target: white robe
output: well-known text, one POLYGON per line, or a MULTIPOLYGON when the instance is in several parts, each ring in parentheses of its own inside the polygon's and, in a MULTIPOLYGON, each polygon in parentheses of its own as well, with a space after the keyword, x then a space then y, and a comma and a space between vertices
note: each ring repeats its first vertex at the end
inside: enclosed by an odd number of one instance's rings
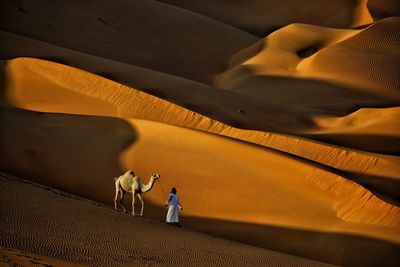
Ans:
POLYGON ((178 196, 172 193, 170 193, 167 200, 166 204, 167 206, 169 202, 168 210, 166 218, 166 222, 169 223, 178 223, 179 221, 178 216, 179 214, 178 213, 181 206, 180 205, 179 199, 178 196))

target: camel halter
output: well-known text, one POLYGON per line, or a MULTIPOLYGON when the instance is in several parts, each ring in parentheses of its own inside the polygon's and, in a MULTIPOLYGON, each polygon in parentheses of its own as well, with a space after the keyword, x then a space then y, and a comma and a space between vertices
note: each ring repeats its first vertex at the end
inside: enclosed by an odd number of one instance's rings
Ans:
POLYGON ((159 182, 161 189, 164 195, 165 198, 167 196, 165 192, 159 179, 157 181, 159 182))

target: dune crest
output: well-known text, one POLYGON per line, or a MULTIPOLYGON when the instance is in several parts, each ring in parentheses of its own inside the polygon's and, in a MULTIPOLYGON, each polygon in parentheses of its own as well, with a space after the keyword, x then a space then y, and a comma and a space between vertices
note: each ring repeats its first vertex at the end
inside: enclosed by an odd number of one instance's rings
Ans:
MULTIPOLYGON (((324 165, 332 164, 336 168, 347 171, 372 175, 377 175, 395 180, 399 179, 399 158, 350 150, 288 136, 271 133, 238 129, 214 120, 166 101, 139 91, 86 72, 58 64, 35 59, 20 58, 9 62, 7 66, 8 74, 10 78, 8 91, 10 103, 15 106, 39 111, 83 114, 94 115, 102 115, 88 105, 84 105, 86 110, 78 109, 66 101, 64 106, 52 106, 53 100, 49 106, 42 99, 33 97, 32 90, 36 88, 47 88, 47 99, 62 99, 66 92, 73 91, 79 93, 75 96, 86 95, 89 105, 92 98, 96 101, 104 101, 115 107, 114 112, 106 115, 116 117, 142 119, 194 129, 229 137, 275 149, 311 160, 324 165), (28 76, 28 72, 34 72, 28 76)), ((381 225, 397 225, 395 221, 398 217, 398 209, 373 196, 372 201, 356 200, 359 196, 347 198, 335 191, 331 193, 346 199, 345 203, 340 201, 333 205, 338 217, 344 220, 381 225), (376 207, 380 207, 379 215, 375 218, 366 217, 358 210, 358 203, 367 210, 372 210, 376 213, 376 207), (347 199, 351 201, 350 207, 346 204, 347 199)), ((355 184, 346 189, 348 183, 340 177, 339 187, 346 192, 352 192, 354 186, 359 187, 363 196, 371 196, 371 193, 355 184)), ((334 175, 326 181, 322 180, 316 183, 327 184, 329 188, 336 183, 337 175, 334 175)), ((154 136, 148 140, 154 140, 158 138, 154 136)), ((167 134, 166 136, 176 135, 176 133, 167 134)), ((330 177, 328 174, 321 177, 330 177)), ((107 109, 101 108, 102 112, 107 109)), ((124 167, 129 168, 129 164, 124 167)), ((182 134, 182 138, 186 135, 182 134)))
MULTIPOLYGON (((33 87, 36 79, 41 82, 47 82, 48 86, 44 87, 47 91, 47 97, 51 98, 52 92, 55 99, 62 99, 63 91, 52 91, 53 85, 77 92, 112 104, 116 109, 114 116, 150 120, 204 131, 219 134, 271 148, 304 158, 328 166, 354 173, 384 177, 392 179, 400 179, 400 159, 394 156, 380 155, 326 144, 296 137, 261 131, 239 129, 209 118, 200 114, 137 90, 111 81, 92 74, 59 64, 36 59, 21 58, 10 61, 6 67, 7 75, 12 78, 8 83, 7 93, 10 103, 18 107, 47 112, 53 112, 78 113, 67 103, 60 109, 55 109, 32 94, 27 100, 23 100, 26 95, 25 90, 33 87), (27 70, 37 74, 27 76, 22 74, 27 70), (26 77, 33 77, 32 80, 25 81, 26 77), (364 162, 373 162, 372 166, 364 162)), ((98 115, 95 111, 87 110, 83 113, 80 109, 79 114, 98 115)))
MULTIPOLYGON (((228 0, 99 0, 95 1, 63 0, 5 0, 0 3, 0 154, 0 251, 4 263, 24 263, 23 256, 33 264, 78 264, 102 266, 125 265, 167 266, 174 265, 322 265, 309 259, 342 266, 398 266, 400 261, 400 88, 400 6, 397 0, 228 0), (145 196, 144 217, 138 218, 114 211, 114 178, 131 169, 144 180, 156 172, 162 176, 145 196), (184 209, 180 217, 183 229, 166 225, 164 204, 171 187, 176 187, 184 209), (212 235, 196 234, 193 230, 212 235), (269 250, 285 253, 280 255, 269 250)), ((133 202, 131 194, 126 194, 125 203, 133 202)))
POLYGON ((352 182, 347 181, 340 177, 331 173, 322 171, 319 169, 314 169, 312 173, 307 178, 316 184, 322 189, 334 193, 337 198, 337 202, 334 203, 332 207, 335 210, 337 217, 347 222, 372 224, 377 225, 383 225, 393 227, 399 227, 400 223, 398 219, 400 216, 400 208, 388 204, 379 199, 370 192, 352 182))
MULTIPOLYGON (((261 50, 256 55, 248 54, 247 49, 233 57, 232 61, 237 63, 230 69, 216 78, 216 84, 221 87, 232 90, 239 90, 244 94, 252 94, 266 98, 274 98, 278 101, 284 102, 283 93, 288 94, 295 91, 289 82, 286 87, 281 87, 282 92, 279 98, 267 89, 257 90, 259 88, 266 88, 275 86, 274 80, 267 77, 289 77, 294 78, 291 84, 300 83, 299 79, 310 79, 327 82, 340 86, 331 95, 339 98, 335 101, 343 100, 350 95, 360 100, 359 104, 366 101, 361 98, 364 93, 366 100, 381 99, 381 105, 385 104, 396 103, 399 96, 399 74, 394 66, 398 65, 399 58, 398 49, 400 42, 399 34, 400 18, 389 18, 377 22, 364 30, 344 30, 325 28, 311 25, 293 24, 282 28, 267 37, 256 46, 261 46, 261 50), (259 79, 260 75, 266 79, 259 79)), ((327 92, 318 83, 315 92, 321 96, 327 92)))
POLYGON ((180 0, 159 0, 159 1, 190 10, 216 19, 262 37, 282 26, 294 23, 304 23, 329 27, 341 28, 346 27, 346 28, 355 27, 371 23, 373 20, 367 7, 368 0, 359 0, 355 1, 349 0, 332 0, 328 3, 323 1, 315 0, 305 0, 301 1, 291 0, 275 1, 253 0, 232 1, 220 0, 194 0, 190 1, 180 0), (296 11, 288 13, 288 9, 296 11), (242 14, 252 14, 248 16, 242 14))
MULTIPOLYGON (((139 67, 93 56, 12 34, 1 32, 0 34, 4 40, 0 45, 4 57, 9 58, 27 55, 65 64, 97 74, 123 84, 154 95, 163 99, 234 127, 280 133, 299 136, 337 145, 372 152, 397 155, 398 150, 394 144, 399 142, 397 136, 386 137, 382 135, 367 136, 363 131, 350 130, 351 126, 343 122, 339 128, 333 129, 325 121, 340 119, 363 106, 380 106, 388 101, 366 94, 356 93, 348 88, 330 85, 315 81, 293 80, 285 78, 268 78, 277 85, 268 89, 269 98, 255 97, 231 91, 224 90, 208 85, 139 67), (272 100, 282 98, 286 101, 277 103, 272 100), (331 93, 331 98, 326 98, 324 93, 331 93), (286 93, 289 83, 292 92, 286 93), (377 142, 371 142, 371 138, 376 138, 377 142), (341 102, 333 101, 336 97, 341 102), (297 101, 304 98, 303 102, 297 101), (294 93, 297 97, 291 97, 294 93)), ((388 115, 376 122, 384 126, 377 129, 392 128, 397 124, 388 115)))
POLYGON ((191 12, 155 1, 140 0, 130 1, 115 1, 99 0, 94 2, 70 1, 53 1, 47 0, 39 5, 34 1, 25 0, 18 3, 7 1, 2 2, 0 10, 0 26, 3 31, 7 31, 93 55, 184 77, 203 82, 210 82, 216 74, 223 70, 230 57, 238 51, 258 40, 258 38, 248 33, 210 18, 191 12), (211 41, 213 45, 205 45, 211 41), (43 10, 42 6, 50 7, 43 10))
MULTIPOLYGON (((30 173, 36 182, 53 186, 107 204, 113 204, 114 189, 112 177, 118 175, 120 170, 133 169, 141 176, 157 171, 162 174, 162 183, 165 188, 178 187, 180 196, 185 202, 185 215, 236 222, 261 224, 324 232, 349 233, 383 239, 393 242, 400 242, 397 233, 399 208, 383 202, 359 185, 335 174, 322 169, 318 169, 312 164, 281 153, 213 134, 151 121, 52 113, 41 113, 9 108, 2 110, 0 118, 6 130, 2 132, 0 145, 1 153, 7 153, 9 157, 1 162, 1 168, 11 173, 25 176, 30 173), (359 200, 360 195, 369 197, 371 201, 359 200), (59 155, 60 148, 66 144, 67 148, 59 155), (87 186, 92 184, 98 185, 94 190, 87 186), (379 217, 372 219, 368 214, 379 217), (16 155, 26 155, 21 159, 16 155), (86 166, 77 169, 73 166, 86 166)), ((146 215, 161 219, 162 213, 157 207, 165 201, 165 196, 157 183, 150 194, 146 195, 146 215), (156 206, 148 208, 151 203, 156 206)), ((205 231, 209 225, 193 224, 205 231)))

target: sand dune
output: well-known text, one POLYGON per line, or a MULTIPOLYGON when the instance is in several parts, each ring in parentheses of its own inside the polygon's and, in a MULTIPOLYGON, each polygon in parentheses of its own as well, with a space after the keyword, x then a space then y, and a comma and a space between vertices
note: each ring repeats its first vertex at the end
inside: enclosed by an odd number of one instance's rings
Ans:
POLYGON ((342 111, 350 108, 346 98, 352 97, 353 103, 368 105, 388 105, 398 103, 398 83, 399 75, 394 66, 398 66, 399 29, 400 21, 397 17, 382 20, 363 30, 340 30, 301 24, 292 24, 275 32, 253 46, 262 47, 260 51, 254 56, 248 48, 233 58, 232 68, 217 78, 216 83, 221 87, 233 90, 238 90, 242 93, 276 100, 276 102, 286 102, 297 105, 328 105, 332 102, 343 104, 342 111), (282 85, 277 85, 280 90, 272 88, 282 80, 275 77, 306 78, 303 83, 297 79, 288 80, 282 85), (305 98, 298 98, 288 97, 294 94, 308 94, 307 102, 299 101, 305 98), (327 93, 331 95, 329 99, 321 97, 327 93), (301 88, 296 90, 294 83, 301 88), (311 87, 307 92, 306 87, 311 87))
POLYGON ((367 6, 372 16, 376 18, 382 18, 394 16, 399 16, 400 14, 400 3, 396 0, 368 0, 367 2, 367 6))
MULTIPOLYGON (((286 144, 300 139, 268 133, 236 129, 142 92, 115 83, 95 75, 58 64, 32 59, 18 59, 7 64, 8 89, 5 93, 10 104, 28 109, 67 113, 102 115, 107 111, 109 116, 145 119, 206 131, 205 133, 148 121, 124 122, 102 117, 72 117, 65 115, 38 114, 9 110, 2 110, 2 123, 7 131, 3 130, 1 148, 9 157, 2 161, 1 169, 24 177, 30 175, 40 183, 47 184, 109 204, 114 191, 109 179, 130 167, 141 173, 150 174, 156 170, 167 178, 162 181, 167 188, 176 185, 181 189, 188 216, 204 217, 214 219, 264 224, 297 229, 357 234, 397 242, 399 209, 382 201, 360 186, 324 169, 292 157, 207 133, 216 133, 266 146, 270 143, 294 155, 298 152, 286 144), (81 105, 69 104, 68 96, 73 103, 79 103, 73 98, 81 98, 81 105), (46 101, 36 96, 46 94, 46 101), (264 135, 272 139, 257 140, 264 135), (246 188, 241 198, 237 193, 246 188), (95 183, 96 189, 86 188, 95 183), (223 198, 219 193, 221 189, 225 192, 223 198), (252 193, 252 184, 257 184, 252 193), (29 75, 29 71, 34 71, 35 75, 29 75), (86 166, 77 170, 75 166, 86 166), (209 184, 216 185, 210 190, 209 184), (17 155, 24 155, 23 160, 17 155), (63 136, 67 130, 70 134, 63 136), (266 195, 264 188, 268 188, 266 195)), ((321 157, 323 164, 335 163, 343 169, 350 168, 355 172, 360 172, 398 179, 398 158, 338 149, 337 154, 332 154, 334 147, 304 140, 297 146, 302 156, 324 154, 315 152, 330 149, 329 158, 321 157), (365 159, 375 164, 365 164, 365 159), (311 149, 308 155, 304 148, 311 149)), ((157 194, 149 194, 147 199, 158 206, 165 198, 159 190, 157 194)), ((336 263, 336 259, 328 254, 320 253, 310 257, 336 263)), ((298 246, 290 250, 292 254, 309 256, 298 246)), ((192 228, 207 231, 209 225, 192 223, 192 228)), ((257 242, 259 246, 266 245, 255 235, 248 239, 249 243, 257 242)), ((160 216, 159 210, 149 210, 149 216, 160 216)), ((234 238, 235 229, 227 237, 234 238)))
MULTIPOLYGON (((150 120, 215 133, 275 149, 345 171, 372 176, 379 176, 398 180, 400 171, 397 157, 369 153, 333 146, 296 137, 277 134, 273 133, 238 129, 158 98, 89 73, 58 64, 35 59, 27 59, 21 58, 9 62, 6 66, 6 74, 8 78, 5 93, 6 101, 11 105, 22 108, 26 108, 39 111, 95 115, 103 115, 94 111, 88 107, 85 112, 81 111, 87 106, 79 106, 78 110, 72 105, 62 100, 67 93, 66 98, 70 95, 70 91, 76 92, 75 96, 84 95, 94 98, 96 103, 100 100, 114 106, 116 111, 114 116, 150 120), (31 93, 38 89, 46 91, 46 99, 51 99, 51 101, 41 99, 39 94, 31 93), (53 103, 61 103, 62 107, 53 107, 53 103), (376 162, 372 165, 363 164, 364 161, 376 162)), ((278 122, 281 117, 277 117, 273 122, 278 122)))
POLYGON ((399 136, 400 128, 395 115, 390 115, 399 101, 399 85, 400 75, 396 68, 399 64, 399 39, 400 20, 396 18, 390 18, 379 21, 364 30, 339 30, 301 24, 293 24, 280 29, 258 43, 242 51, 233 58, 231 68, 216 79, 217 86, 244 94, 254 96, 278 103, 320 109, 332 114, 314 114, 313 119, 317 126, 313 129, 304 129, 304 132, 315 136, 311 138, 335 144, 382 153, 399 154, 394 147, 399 147, 399 136), (325 118, 328 122, 343 120, 339 127, 335 128, 337 135, 329 131, 333 128, 321 122, 320 117, 325 118), (362 115, 383 114, 379 117, 362 115), (371 143, 371 138, 378 139, 371 143), (387 150, 382 147, 393 147, 387 150), (255 50, 261 50, 254 55, 255 50))
MULTIPOLYGON (((9 109, 1 111, 1 120, 7 131, 2 132, 0 147, 2 154, 7 153, 9 157, 1 162, 1 169, 23 176, 30 174, 35 181, 53 186, 111 205, 114 191, 112 178, 124 169, 133 168, 146 180, 149 174, 156 171, 161 173, 163 186, 167 188, 174 186, 179 188, 180 195, 185 204, 185 216, 282 227, 304 231, 310 230, 325 233, 352 234, 381 239, 397 243, 399 209, 383 202, 363 188, 336 175, 316 168, 312 165, 279 153, 214 135, 159 123, 136 120, 127 121, 103 117, 40 113, 9 109)), ((328 251, 310 254, 302 242, 281 247, 282 251, 288 251, 296 255, 309 257, 333 263, 344 264, 344 258, 337 262, 336 256, 328 251)), ((146 216, 162 219, 163 213, 159 208, 165 199, 161 187, 155 186, 153 191, 146 195, 146 216)), ((245 238, 246 242, 269 248, 269 239, 262 241, 257 234, 233 228, 229 231, 224 230, 226 237, 236 240, 245 238)), ((207 232, 213 229, 213 222, 189 220, 186 226, 207 232)), ((337 236, 333 235, 322 243, 327 247, 335 242, 337 236)), ((273 236, 277 243, 284 242, 278 233, 272 231, 269 238, 273 236)), ((387 257, 393 248, 384 245, 387 257)), ((371 250, 371 257, 380 256, 371 250)), ((358 242, 369 242, 363 238, 358 242)), ((350 246, 342 249, 352 250, 350 246)))
POLYGON ((230 57, 235 53, 259 39, 252 35, 212 19, 187 11, 155 1, 142 0, 132 1, 93 1, 89 2, 75 1, 42 2, 39 6, 36 1, 28 0, 19 1, 2 1, 0 8, 0 29, 83 52, 111 59, 189 78, 201 81, 210 81, 213 76, 224 69, 230 57), (52 9, 42 9, 44 5, 52 9))
POLYGON ((230 91, 222 90, 209 85, 139 67, 97 57, 41 42, 5 32, 0 32, 0 36, 4 40, 0 44, 0 54, 2 58, 9 59, 25 56, 39 58, 68 65, 91 72, 120 83, 154 95, 207 116, 234 126, 251 129, 266 129, 278 131, 285 129, 303 129, 308 126, 302 121, 307 121, 308 111, 304 109, 300 110, 291 107, 270 102, 266 106, 266 102, 253 97, 244 96, 230 91), (277 117, 282 118, 277 121, 277 117), (290 122, 289 127, 286 122, 290 122))
POLYGON ((398 266, 400 261, 399 209, 400 187, 399 59, 399 16, 397 1, 336 0, 332 1, 182 1, 178 0, 102 1, 45 1, 40 5, 31 0, 3 1, 0 5, 0 153, 0 170, 9 174, 0 179, 1 217, 0 244, 3 260, 8 263, 108 265, 170 265, 179 261, 187 265, 318 265, 320 263, 273 252, 268 249, 319 261, 346 266, 398 266), (128 169, 134 169, 146 182, 151 173, 159 172, 164 189, 176 186, 185 208, 181 218, 185 227, 213 235, 209 236, 163 225, 165 193, 157 183, 145 197, 145 218, 135 218, 111 210, 114 196, 113 178, 128 169), (8 175, 13 174, 42 184, 33 184, 8 175), (253 245, 258 248, 219 239, 215 236, 253 245), (163 244, 171 242, 174 254, 163 244), (127 237, 133 233, 138 243, 127 237))
MULTIPOLYGON (((29 266, 29 258, 32 265, 36 264, 73 265, 108 266, 116 264, 120 266, 147 266, 151 265, 168 266, 175 264, 188 266, 211 265, 223 265, 227 264, 237 266, 271 265, 278 266, 330 266, 325 264, 237 243, 182 229, 176 229, 158 222, 136 218, 115 212, 109 208, 51 188, 28 183, 24 181, 1 177, 2 191, 0 195, 2 217, 0 221, 2 228, 0 245, 5 246, 11 246, 23 251, 16 251, 2 248, 3 260, 5 255, 12 260, 16 258, 25 266, 29 266), (28 194, 36 201, 27 202, 23 196, 28 194), (22 255, 28 260, 21 262, 22 255)), ((10 261, 3 264, 10 264, 14 262, 10 261)))
MULTIPOLYGON (((366 6, 367 0, 352 1, 350 0, 336 0, 327 2, 318 0, 292 1, 294 0, 274 1, 253 0, 247 1, 231 1, 221 0, 203 1, 197 0, 192 1, 178 0, 159 0, 159 1, 184 8, 216 19, 262 37, 282 26, 294 23, 304 23, 332 27, 347 27, 358 26, 370 23, 373 21, 366 6)), ((374 5, 378 6, 378 2, 374 5)))

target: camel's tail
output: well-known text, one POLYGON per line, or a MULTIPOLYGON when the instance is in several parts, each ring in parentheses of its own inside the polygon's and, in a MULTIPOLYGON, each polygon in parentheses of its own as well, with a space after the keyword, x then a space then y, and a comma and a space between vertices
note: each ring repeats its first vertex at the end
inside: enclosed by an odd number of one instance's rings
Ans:
POLYGON ((114 177, 115 182, 118 178, 119 177, 114 177))

